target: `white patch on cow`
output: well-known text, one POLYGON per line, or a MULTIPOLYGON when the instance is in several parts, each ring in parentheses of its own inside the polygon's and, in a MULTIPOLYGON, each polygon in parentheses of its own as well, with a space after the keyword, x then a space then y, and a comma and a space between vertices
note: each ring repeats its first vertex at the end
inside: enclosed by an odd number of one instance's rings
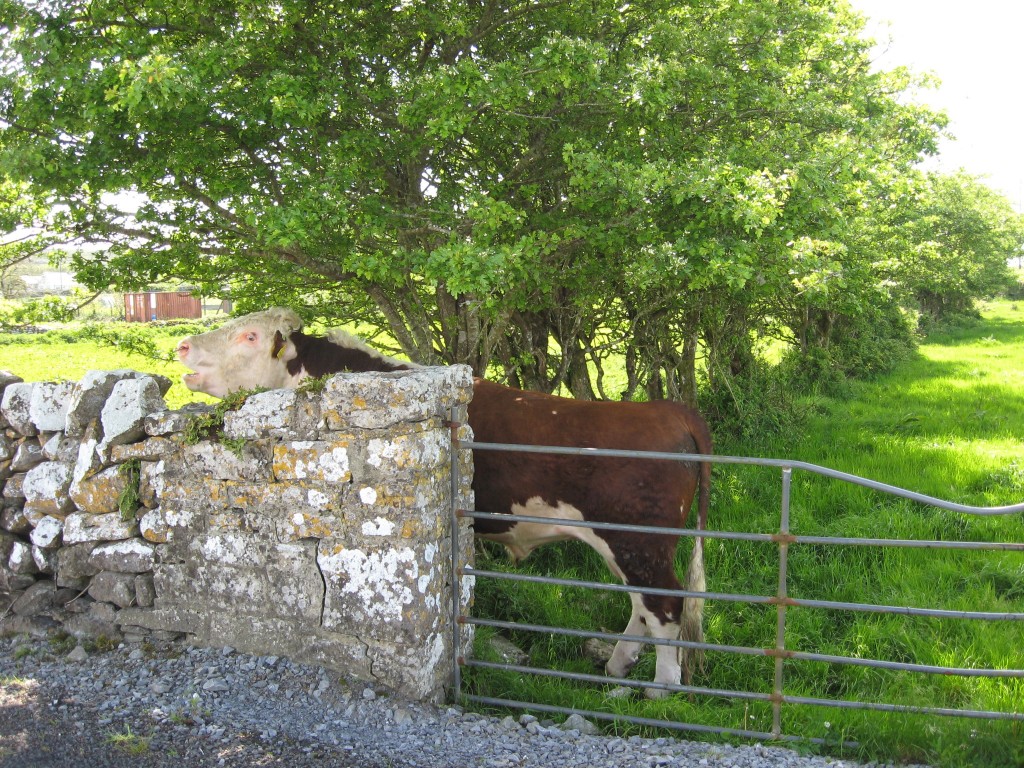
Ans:
POLYGON ((377 499, 377 493, 375 489, 371 487, 364 487, 360 489, 359 494, 360 499, 364 504, 371 505, 376 503, 377 499))
MULTIPOLYGON (((606 541, 597 535, 592 529, 584 527, 560 525, 556 522, 548 523, 518 522, 507 532, 491 535, 485 533, 484 537, 504 544, 518 561, 526 558, 532 550, 544 544, 571 539, 576 539, 587 544, 601 555, 612 572, 621 580, 626 581, 606 541)), ((564 520, 583 521, 584 517, 581 511, 573 506, 564 502, 558 502, 557 507, 552 507, 539 497, 532 497, 524 505, 512 504, 511 514, 564 520)))
POLYGON ((390 536, 394 531, 396 527, 394 523, 381 517, 377 517, 374 521, 364 521, 361 527, 361 531, 364 536, 390 536))

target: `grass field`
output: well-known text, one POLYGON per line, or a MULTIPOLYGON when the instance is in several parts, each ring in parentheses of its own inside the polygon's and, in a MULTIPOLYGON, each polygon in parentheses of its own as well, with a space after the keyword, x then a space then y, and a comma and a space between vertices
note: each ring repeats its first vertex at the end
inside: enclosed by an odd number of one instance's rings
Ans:
MULTIPOLYGON (((842 399, 814 395, 801 402, 806 416, 798 438, 763 437, 755 442, 718 444, 718 453, 798 459, 945 499, 973 505, 1007 505, 1024 501, 1024 306, 1000 300, 986 305, 983 320, 971 327, 929 336, 914 359, 884 378, 853 384, 842 399)), ((789 595, 800 598, 963 610, 1011 612, 1024 609, 1024 557, 1018 552, 970 552, 792 545, 789 558, 789 595)), ((787 614, 787 649, 942 666, 1024 669, 1024 628, 1019 621, 984 622, 792 608, 787 614)), ((859 741, 858 758, 924 762, 944 766, 1024 766, 1024 724, 831 709, 815 706, 789 706, 783 710, 783 732, 839 742, 859 741)), ((801 473, 794 475, 791 529, 794 534, 1024 542, 1024 515, 984 518, 941 511, 801 473)), ((910 674, 819 662, 786 662, 786 695, 981 710, 1024 711, 1024 680, 910 674)), ((467 689, 486 695, 742 729, 771 730, 770 706, 718 698, 674 696, 660 701, 609 698, 607 687, 506 672, 470 670, 466 676, 467 689)), ((164 359, 187 328, 161 328, 145 355, 130 351, 146 347, 129 337, 118 346, 56 334, 27 340, 0 334, 0 366, 30 380, 77 379, 88 369, 134 368, 170 376, 175 383, 167 399, 172 408, 197 398, 180 384, 181 366, 164 359)), ((565 587, 478 581, 475 614, 493 618, 551 626, 621 630, 628 617, 628 601, 621 595, 565 587)), ((779 526, 780 482, 778 470, 720 466, 715 469, 710 528, 771 533, 779 526)), ((708 541, 709 591, 772 596, 777 589, 778 551, 774 545, 708 541)), ((775 608, 708 600, 705 623, 709 642, 754 648, 775 646, 775 608)), ((695 683, 712 688, 771 693, 773 662, 767 657, 708 653, 706 671, 695 683)), ((527 572, 609 581, 601 560, 581 544, 542 548, 520 567, 527 572)), ((577 639, 521 631, 511 638, 529 653, 531 666, 594 673, 577 639)), ((480 549, 479 567, 508 568, 499 549, 480 549)), ((645 654, 633 674, 639 680, 653 676, 653 654, 645 654)), ((490 654, 482 630, 477 646, 479 656, 490 654)), ((635 732, 637 726, 615 726, 620 733, 635 732)))
POLYGON ((163 323, 158 327, 121 323, 94 323, 81 326, 55 327, 45 333, 0 333, 0 369, 11 371, 27 381, 78 380, 89 370, 112 370, 124 368, 165 376, 173 382, 165 398, 169 407, 174 408, 195 400, 210 401, 207 397, 190 392, 180 381, 186 369, 172 357, 178 340, 203 329, 195 323, 163 323))

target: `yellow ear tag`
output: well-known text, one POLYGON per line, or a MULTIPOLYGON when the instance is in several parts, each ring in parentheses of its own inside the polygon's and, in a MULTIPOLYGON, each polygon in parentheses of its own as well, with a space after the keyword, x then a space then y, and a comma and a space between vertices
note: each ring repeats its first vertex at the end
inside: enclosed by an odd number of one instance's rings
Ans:
POLYGON ((286 346, 282 345, 275 356, 279 359, 283 358, 284 355, 286 350, 286 346))

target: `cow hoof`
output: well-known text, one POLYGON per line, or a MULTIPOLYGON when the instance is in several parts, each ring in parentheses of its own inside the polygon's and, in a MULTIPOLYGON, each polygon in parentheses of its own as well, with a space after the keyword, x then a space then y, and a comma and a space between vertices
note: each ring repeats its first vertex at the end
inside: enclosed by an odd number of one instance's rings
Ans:
POLYGON ((634 665, 633 663, 620 665, 610 661, 605 664, 605 674, 614 678, 625 678, 628 676, 634 665))
POLYGON ((645 688, 644 693, 645 697, 652 700, 656 700, 665 698, 671 694, 671 691, 658 688, 645 688))

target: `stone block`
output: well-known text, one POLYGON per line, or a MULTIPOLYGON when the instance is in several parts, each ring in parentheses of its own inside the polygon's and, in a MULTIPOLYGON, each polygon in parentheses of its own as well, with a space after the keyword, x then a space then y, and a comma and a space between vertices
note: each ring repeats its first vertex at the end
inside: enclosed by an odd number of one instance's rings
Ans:
POLYGON ((118 614, 109 604, 101 603, 93 603, 88 612, 73 614, 65 619, 62 626, 63 630, 77 638, 86 639, 95 639, 101 637, 116 643, 121 641, 122 635, 115 620, 118 614))
POLYGON ((36 577, 30 574, 16 573, 8 567, 5 559, 0 565, 0 594, 5 593, 13 593, 27 588, 36 582, 36 577))
POLYGON ((163 513, 162 507, 147 511, 139 521, 140 533, 145 540, 155 544, 162 544, 168 542, 169 532, 169 527, 163 513))
POLYGON ((141 574, 136 576, 135 581, 135 592, 136 598, 135 605, 145 608, 154 606, 156 594, 154 583, 154 578, 152 574, 141 574))
POLYGON ((25 474, 20 473, 11 475, 7 478, 3 485, 3 498, 11 502, 18 502, 22 503, 25 501, 24 486, 25 474))
POLYGON ((72 466, 66 463, 49 461, 39 464, 25 474, 22 490, 24 494, 26 509, 48 515, 65 515, 74 508, 68 493, 72 478, 72 466))
POLYGON ((312 395, 291 389, 280 389, 250 395, 239 409, 225 414, 223 431, 226 437, 233 439, 257 439, 265 437, 298 438, 307 437, 316 432, 319 410, 316 399, 312 395))
POLYGON ((351 443, 350 439, 337 439, 333 441, 290 441, 273 446, 273 475, 278 480, 302 480, 323 483, 348 483, 351 479, 348 451, 351 443))
POLYGON ((147 572, 152 570, 155 562, 155 546, 141 539, 135 538, 116 542, 100 544, 93 549, 90 555, 90 565, 104 571, 135 574, 147 572))
POLYGON ((82 578, 90 578, 99 571, 90 564, 90 555, 96 544, 92 542, 68 545, 67 544, 57 551, 57 580, 58 586, 75 586, 82 578))
POLYGON ((107 514, 119 511, 121 497, 127 489, 128 481, 121 469, 121 465, 106 468, 86 478, 72 481, 68 493, 77 508, 82 512, 93 514, 107 514))
POLYGON ((209 621, 200 611, 187 608, 177 607, 166 609, 158 608, 152 609, 148 608, 128 607, 118 612, 117 620, 121 626, 129 625, 152 630, 193 634, 203 637, 207 636, 206 627, 209 621))
POLYGON ((17 382, 11 384, 4 388, 2 399, 0 399, 0 413, 13 430, 24 436, 32 436, 38 434, 38 429, 33 422, 30 411, 32 393, 36 385, 32 383, 17 382))
POLYGON ((28 534, 32 528, 23 506, 18 506, 6 506, 0 509, 0 529, 16 534, 28 534))
POLYGON ((468 403, 472 396, 472 372, 469 366, 458 365, 445 367, 425 367, 412 370, 387 373, 342 373, 329 378, 323 390, 322 411, 330 430, 345 430, 353 427, 367 429, 385 429, 403 422, 418 422, 434 417, 448 419, 450 408, 468 403))
POLYGON ((187 471, 198 477, 232 481, 268 481, 271 477, 270 448, 265 442, 247 442, 243 447, 241 456, 237 455, 219 442, 204 441, 195 445, 182 447, 182 464, 187 471))
POLYGON ((32 389, 29 404, 29 416, 38 432, 58 432, 64 429, 69 401, 75 388, 75 383, 66 381, 59 382, 38 382, 32 389))
POLYGON ((89 423, 100 418, 105 404, 117 383, 124 380, 137 380, 148 378, 156 382, 159 391, 163 396, 169 389, 172 382, 167 377, 150 375, 127 369, 121 369, 112 371, 88 371, 80 381, 69 399, 64 430, 70 436, 81 436, 89 423))
POLYGON ((292 481, 267 484, 241 484, 229 488, 227 502, 230 508, 259 511, 262 515, 275 520, 292 520, 297 516, 312 518, 341 518, 349 490, 348 484, 332 485, 324 483, 310 483, 303 481, 292 481))
POLYGON ((137 460, 145 462, 152 462, 172 456, 180 450, 180 444, 165 437, 154 437, 134 443, 112 446, 110 453, 111 461, 118 464, 133 460, 137 460))
POLYGON ((192 421, 201 416, 212 414, 215 410, 215 406, 205 403, 190 403, 177 410, 165 410, 151 413, 145 417, 144 422, 145 434, 152 436, 162 436, 185 433, 192 421))
POLYGON ((11 610, 16 614, 23 616, 34 616, 54 607, 57 593, 54 583, 47 580, 42 580, 34 583, 26 589, 12 605, 11 610))
MULTIPOLYGON (((23 383, 22 378, 6 370, 0 370, 0 399, 2 399, 2 394, 10 384, 23 383)), ((10 426, 1 409, 0 411, 0 428, 10 426)))
POLYGON ((90 542, 117 541, 133 538, 139 535, 139 527, 137 521, 133 518, 127 521, 122 520, 119 513, 103 514, 94 515, 82 512, 69 514, 66 518, 63 536, 65 544, 76 544, 90 542))
POLYGON ((375 677, 392 688, 398 696, 413 700, 424 700, 439 703, 444 702, 451 677, 451 664, 450 633, 437 631, 423 636, 414 644, 399 642, 374 642, 367 645, 367 653, 370 658, 375 677))
POLYGON ((295 633, 293 622, 271 617, 237 617, 225 612, 210 616, 208 633, 196 639, 213 647, 231 646, 242 652, 265 655, 269 652, 305 663, 321 666, 368 681, 379 682, 397 689, 390 679, 376 679, 365 641, 351 633, 332 633, 315 630, 295 633))
POLYGON ((0 531, 0 563, 6 565, 8 559, 15 544, 23 539, 5 531, 0 531))
POLYGON ((51 575, 56 572, 58 551, 57 549, 46 549, 33 545, 31 549, 33 558, 40 573, 51 575))
POLYGON ((27 472, 48 459, 44 454, 42 446, 37 443, 27 441, 23 441, 18 446, 11 461, 10 470, 13 472, 27 472))
POLYGON ((61 546, 64 523, 63 519, 51 516, 44 516, 36 525, 30 535, 30 542, 41 549, 50 550, 55 549, 61 546))
POLYGON ((126 379, 116 382, 102 409, 100 418, 103 432, 103 444, 111 446, 135 442, 146 435, 145 420, 152 413, 167 410, 160 385, 154 378, 147 376, 137 379, 126 379))
POLYGON ((378 639, 393 638, 409 641, 438 629, 444 574, 443 564, 439 563, 437 544, 429 544, 424 547, 406 546, 392 546, 389 541, 383 540, 374 547, 349 548, 332 541, 319 541, 318 563, 326 585, 322 626, 328 631, 349 631, 365 637, 378 639))
POLYGON ((308 539, 347 539, 350 528, 343 516, 331 514, 318 514, 307 511, 296 510, 289 513, 285 516, 275 519, 276 537, 280 542, 290 542, 308 539))
POLYGON ((268 542, 267 538, 240 531, 216 532, 212 531, 192 542, 192 550, 201 563, 225 566, 245 566, 260 563, 264 559, 268 542))
POLYGON ((32 555, 31 545, 17 539, 11 546, 7 562, 8 567, 14 574, 33 575, 39 572, 39 570, 32 555))
POLYGON ((59 461, 72 464, 76 462, 80 441, 74 438, 70 438, 61 433, 56 433, 42 445, 43 454, 47 460, 55 461, 59 461))
POLYGON ((135 574, 102 571, 93 576, 89 586, 88 593, 95 601, 110 603, 122 608, 132 605, 135 600, 135 574))

